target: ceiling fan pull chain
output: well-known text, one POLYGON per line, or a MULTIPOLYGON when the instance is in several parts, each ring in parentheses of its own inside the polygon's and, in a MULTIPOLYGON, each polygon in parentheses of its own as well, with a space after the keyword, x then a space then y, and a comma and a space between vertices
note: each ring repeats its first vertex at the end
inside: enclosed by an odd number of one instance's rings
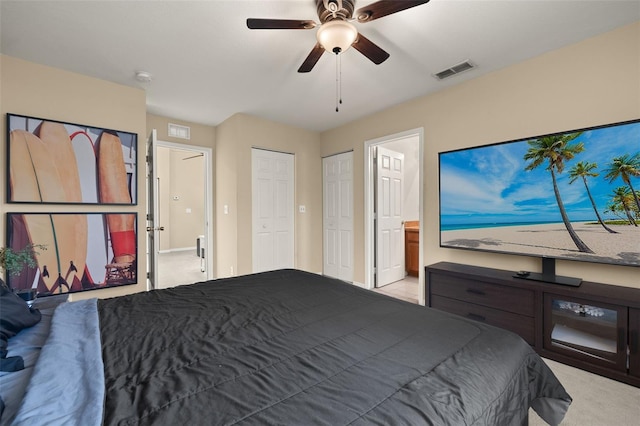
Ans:
POLYGON ((339 70, 339 104, 342 104, 342 81, 341 62, 341 55, 337 55, 340 57, 338 57, 339 65, 338 64, 339 70))
POLYGON ((336 51, 336 108, 336 112, 339 112, 339 107, 340 93, 339 86, 340 88, 339 73, 339 55, 336 51))
POLYGON ((342 96, 341 91, 342 93, 341 65, 341 61, 340 50, 341 49, 337 48, 333 50, 336 55, 336 112, 339 112, 339 107, 342 103, 342 96))

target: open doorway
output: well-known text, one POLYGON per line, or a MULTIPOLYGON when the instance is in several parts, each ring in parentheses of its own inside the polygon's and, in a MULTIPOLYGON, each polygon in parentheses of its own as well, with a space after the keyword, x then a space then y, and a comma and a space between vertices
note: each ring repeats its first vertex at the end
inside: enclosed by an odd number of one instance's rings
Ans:
POLYGON ((211 249, 212 234, 209 224, 209 219, 212 209, 211 178, 211 149, 202 147, 157 141, 156 146, 156 171, 155 175, 157 188, 156 196, 157 210, 156 225, 161 229, 156 246, 158 263, 156 288, 167 288, 211 279, 214 275, 211 270, 212 256, 211 249))
POLYGON ((416 129, 365 142, 365 287, 371 289, 402 281, 410 285, 419 303, 424 303, 424 296, 420 288, 423 281, 423 246, 424 232, 420 232, 423 213, 423 129, 416 129))

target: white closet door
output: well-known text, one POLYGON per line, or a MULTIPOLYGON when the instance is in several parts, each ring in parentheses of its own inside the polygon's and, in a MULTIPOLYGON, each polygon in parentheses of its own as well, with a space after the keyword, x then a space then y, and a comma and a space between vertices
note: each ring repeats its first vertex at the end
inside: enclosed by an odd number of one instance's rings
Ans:
POLYGON ((377 281, 376 286, 382 286, 403 279, 405 271, 404 258, 404 235, 402 210, 403 204, 403 196, 404 154, 381 147, 377 147, 377 201, 376 205, 377 221, 376 237, 377 241, 376 247, 377 251, 377 281))
POLYGON ((252 149, 252 197, 253 271, 257 272, 294 267, 294 155, 257 149, 252 149))
POLYGON ((323 271, 325 275, 341 279, 345 281, 353 281, 353 152, 348 152, 323 159, 323 271))

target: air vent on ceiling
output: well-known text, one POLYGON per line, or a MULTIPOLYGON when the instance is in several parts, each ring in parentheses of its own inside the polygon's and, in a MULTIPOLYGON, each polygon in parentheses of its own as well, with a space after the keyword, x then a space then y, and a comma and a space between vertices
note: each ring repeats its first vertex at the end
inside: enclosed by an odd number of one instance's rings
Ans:
POLYGON ((190 127, 178 125, 177 124, 169 123, 168 126, 168 136, 177 138, 186 139, 190 139, 190 127))
POLYGON ((442 80, 453 76, 463 72, 474 68, 476 66, 468 60, 441 71, 433 75, 438 79, 442 80))

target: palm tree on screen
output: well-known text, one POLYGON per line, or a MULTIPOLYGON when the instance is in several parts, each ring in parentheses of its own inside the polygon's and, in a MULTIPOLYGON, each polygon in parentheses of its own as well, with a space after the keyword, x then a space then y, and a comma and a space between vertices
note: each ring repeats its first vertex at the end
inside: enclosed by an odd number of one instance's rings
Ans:
POLYGON ((634 196, 637 198, 637 194, 632 194, 628 187, 621 186, 616 188, 613 192, 612 198, 613 204, 616 208, 624 210, 626 216, 629 223, 637 227, 638 226, 632 215, 633 202, 634 196))
POLYGON ((622 207, 613 199, 612 198, 605 208, 604 213, 607 214, 611 214, 615 216, 621 220, 627 220, 628 222, 628 218, 625 217, 626 215, 622 207))
POLYGON ((580 143, 571 144, 571 142, 582 134, 581 132, 563 134, 546 136, 527 141, 530 147, 524 156, 524 160, 531 161, 525 168, 526 171, 532 170, 546 162, 548 163, 547 170, 549 170, 551 175, 555 197, 558 205, 563 222, 571 238, 580 252, 590 253, 594 253, 579 237, 573 228, 566 212, 557 184, 556 173, 563 173, 565 162, 572 159, 577 154, 584 150, 584 145, 580 143))
POLYGON ((610 164, 605 177, 609 182, 613 182, 616 178, 620 177, 623 181, 630 189, 638 209, 640 212, 640 200, 631 182, 631 176, 636 177, 640 176, 640 152, 633 155, 627 154, 614 158, 610 164))
POLYGON ((586 191, 595 213, 598 221, 607 232, 612 233, 618 233, 611 229, 605 224, 600 215, 587 183, 587 177, 596 177, 600 175, 595 170, 597 167, 597 163, 583 162, 579 162, 570 169, 569 174, 570 177, 569 184, 573 184, 578 178, 582 178, 586 191))

